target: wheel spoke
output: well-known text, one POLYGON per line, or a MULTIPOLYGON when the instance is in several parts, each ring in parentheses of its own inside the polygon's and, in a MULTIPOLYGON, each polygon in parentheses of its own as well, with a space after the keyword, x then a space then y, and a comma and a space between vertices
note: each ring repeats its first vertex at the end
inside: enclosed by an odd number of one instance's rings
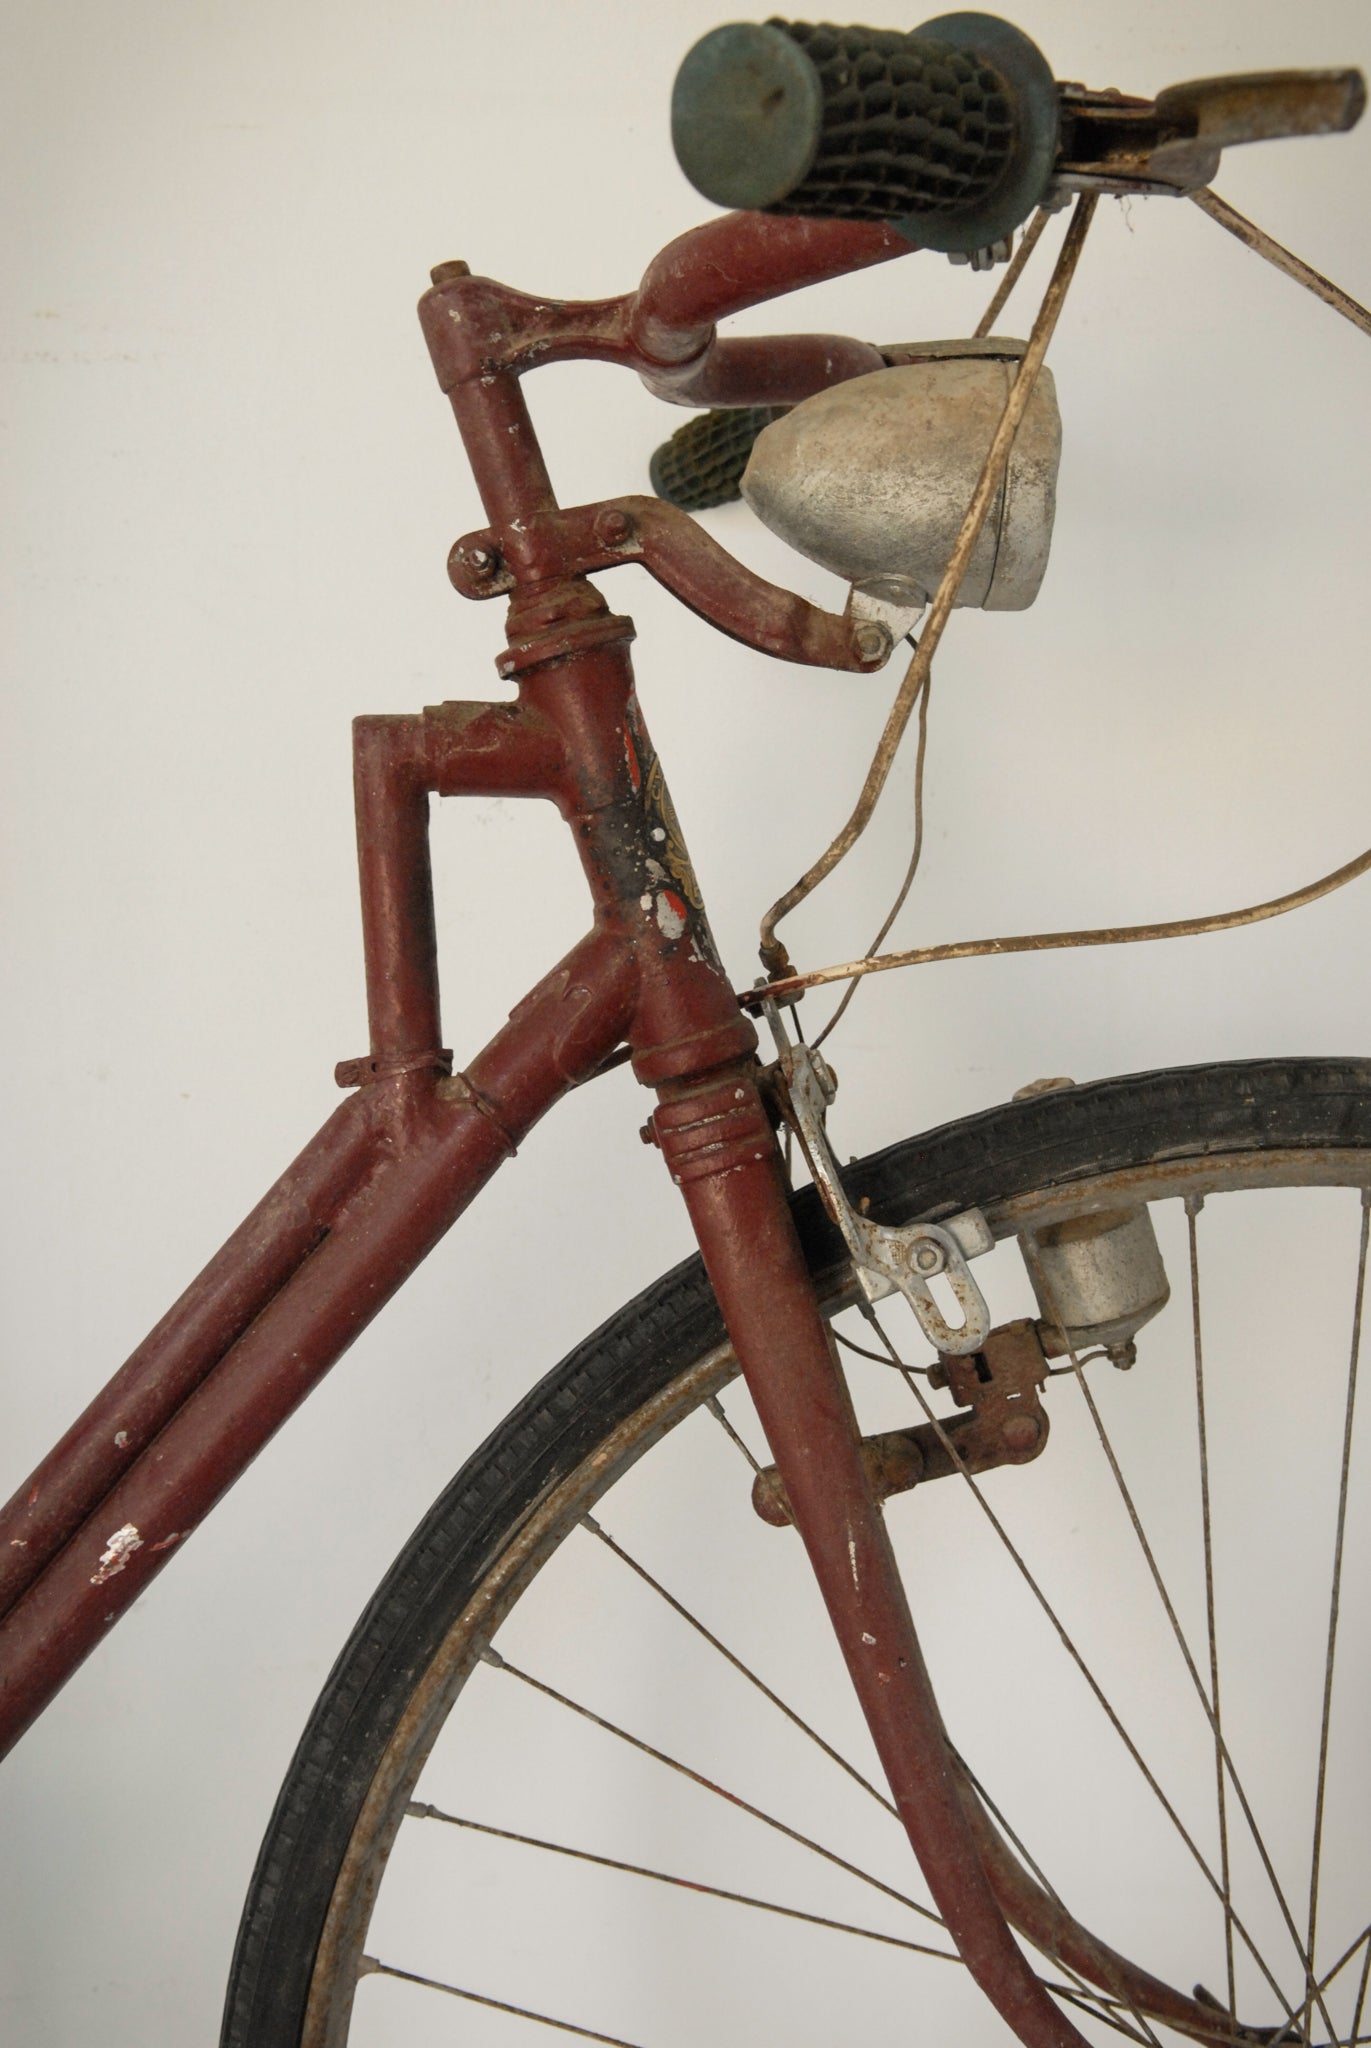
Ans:
MULTIPOLYGON (((1065 1912, 1069 1910, 1047 1874, 976 1775, 955 1748, 949 1743, 949 1752, 989 1815, 1029 1871, 1052 1901, 1065 1912)), ((1058 1966, 1067 1969, 1077 1989, 1076 2004, 1084 1999, 1097 2001, 1101 2007, 1118 2005, 1129 2013, 1140 2031, 1133 2031, 1101 2010, 1099 2016, 1153 2048, 1160 2048, 1157 2038, 1145 2014, 1130 2002, 1114 2000, 1088 1983, 1059 1957, 1053 1956, 1058 1966)))
POLYGON ((370 1956, 363 1956, 359 1975, 378 1974, 440 1992, 481 2006, 540 2024, 615 2048, 637 2048, 635 2044, 568 2021, 414 1972, 402 1969, 370 1956))
MULTIPOLYGON (((774 1706, 894 1818, 899 1818, 895 1805, 838 1752, 669 1591, 591 1515, 584 1515, 582 1525, 641 1579, 774 1706)), ((1156 2037, 1142 2013, 1130 2009, 1142 2033, 1120 2022, 1116 2016, 1097 2008, 1098 1994, 1072 1971, 1075 1987, 1050 1986, 1134 2039, 1156 2046, 1156 2037)), ((977 1793, 1019 1855, 1056 1903, 1063 1903, 1038 1864, 963 1760, 958 1759, 977 1793)), ((689 1882, 630 1865, 613 1863, 611 1859, 589 1856, 583 1851, 564 1849, 561 1853, 575 1855, 671 1883, 684 1884, 689 1882)), ((794 1917, 814 1919, 818 1925, 841 1926, 847 1932, 860 1933, 865 1931, 803 1913, 794 1917)), ((408 1811, 450 1820, 432 1807, 410 1806, 408 1811)), ((693 1890, 713 1891, 721 1898, 739 1899, 739 1895, 720 1891, 708 1886, 692 1885, 693 1890)), ((929 1954, 945 1953, 905 1942, 898 1944, 929 1954)), ((891 1362, 870 1351, 864 1354, 884 1364, 891 1362)), ((740 1898, 741 1903, 767 1906, 767 1902, 740 1898)), ((772 1905, 767 1909, 783 1913, 794 1910, 772 1905)), ((531 1838, 509 1835, 508 1840, 527 1840, 531 1838)), ((458 1825, 477 1826, 481 1824, 458 1821, 458 1825)), ((894 1937, 876 1936, 881 1940, 895 1941, 894 1937)), ((486 1829, 489 1833, 504 1834, 502 1830, 486 1829)), ((555 1849, 558 1845, 540 1844, 555 1849)))
POLYGON ((1216 1799, 1223 1898, 1228 2011, 1231 2018, 1236 2012, 1236 1981, 1233 1930, 1232 1891, 1227 1817, 1225 1763, 1217 1641, 1207 1420, 1204 1386, 1200 1280, 1197 1221, 1204 1197, 1189 1197, 1186 1201, 1192 1320, 1192 1344, 1195 1382, 1208 1646, 1215 1757, 1216 1799))
MULTIPOLYGON (((1133 2008, 1110 2001, 1103 1994, 1077 1990, 1069 1986, 1048 1984, 1048 1988, 1058 1997, 1130 2039, 1143 2044, 1145 2048, 1156 2048, 1157 2038, 1149 2026, 1142 2033, 1121 2015, 1134 2012, 1133 2008)), ((1141 2015, 1135 2015, 1142 2026, 1146 2027, 1146 2022, 1141 2015)))
POLYGON ((938 1914, 789 1825, 650 1744, 642 1738, 603 1717, 487 1648, 482 1654, 483 1660, 622 1741, 812 1852, 937 1926, 943 1924, 938 1914))
POLYGON ((777 1694, 734 1652, 712 1633, 700 1619, 670 1592, 590 1515, 583 1517, 583 1526, 630 1569, 730 1665, 820 1750, 893 1818, 900 1819, 895 1804, 828 1742, 792 1707, 777 1694))
MULTIPOLYGON (((1216 1705, 1209 1698, 1105 1424, 1074 1347, 1068 1347, 1073 1372, 1151 1578, 1215 1742, 1217 1754, 1227 1772, 1303 1972, 1307 1987, 1312 1981, 1310 1959, 1244 1787, 1223 1738, 1216 1705)), ((1220 1835, 1225 1867, 1217 1878, 1205 1862, 1201 1865, 1224 1910, 1226 1934, 1236 1927, 1256 1961, 1260 1958, 1233 1911, 1227 1867, 1227 1829, 1220 1835)), ((1051 1291, 1040 1263, 1033 1257, 1031 1261, 1044 1298, 1051 1305, 1051 1291)), ((1320 2010, 1331 2037, 1336 2038, 1331 2018, 1320 2001, 1320 2010)), ((1278 1997, 1276 1981, 1264 1963, 1259 1964, 1278 1997)), ((1294 2022, 1299 2016, 1287 2005, 1286 2018, 1294 2022)))
POLYGON ((1366 1948, 1352 2023, 1352 2036, 1354 2040, 1359 2039, 1363 2013, 1368 1989, 1368 1981, 1371 1977, 1371 1943, 1365 1933, 1360 1939, 1366 1943, 1366 1948))
POLYGON ((954 1950, 941 1949, 790 1906, 567 1845, 526 1835, 448 1813, 430 1804, 412 1801, 406 1809, 408 1817, 440 1820, 449 1825, 711 1897, 956 1964, 963 1960, 954 1950))
MULTIPOLYGON (((1325 1972, 1319 1981, 1319 1989, 1326 1989, 1348 1965, 1360 1949, 1367 1948, 1366 1964, 1371 1962, 1371 1926, 1368 1926, 1348 1945, 1334 1964, 1325 1972)), ((1353 2031, 1357 2022, 1354 2017, 1353 2031)))
POLYGON ((734 1426, 717 1396, 710 1396, 704 1405, 720 1424, 729 1439, 743 1456, 755 1475, 760 1474, 760 1464, 734 1426))
POLYGON ((1371 1226, 1371 1197, 1363 1191, 1357 1277, 1348 1368, 1333 1567, 1331 1583, 1322 1704, 1309 1895, 1308 1940, 1309 2000, 1316 1995, 1313 1973, 1324 1818, 1330 1722, 1349 1488, 1351 1453, 1368 1248, 1368 1231, 1371 1226))
MULTIPOLYGON (((961 1464, 951 1438, 914 1376, 906 1370, 906 1382, 960 1477, 968 1487, 1011 1560, 1190 1855, 1203 1878, 1222 1902, 1222 1885, 1074 1641, 977 1481, 961 1464)), ((1287 2001, 1277 1981, 1240 1918, 1234 1912, 1233 1925, 1282 2010, 1284 2022, 1293 2022, 1296 2010, 1287 2001)), ((897 1350, 873 1308, 869 1317, 889 1352, 893 1362, 904 1367, 897 1350)))

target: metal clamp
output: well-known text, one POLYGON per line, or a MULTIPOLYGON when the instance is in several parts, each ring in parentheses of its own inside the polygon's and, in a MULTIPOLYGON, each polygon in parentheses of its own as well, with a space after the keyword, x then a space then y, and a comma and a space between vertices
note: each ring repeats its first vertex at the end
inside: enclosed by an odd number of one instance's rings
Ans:
POLYGON ((927 1339, 939 1352, 962 1356, 980 1350, 991 1330, 990 1310, 966 1262, 992 1248, 994 1239, 981 1212, 972 1208, 938 1224, 919 1222, 903 1226, 882 1225, 861 1215, 848 1201, 826 1133, 826 1109, 836 1092, 836 1080, 819 1052, 790 1040, 777 1005, 769 1001, 763 1007, 777 1047, 784 1113, 799 1139, 823 1204, 850 1248, 859 1285, 872 1303, 899 1291, 907 1299, 927 1339), (949 1325, 929 1284, 940 1275, 946 1280, 963 1314, 961 1325, 949 1325))

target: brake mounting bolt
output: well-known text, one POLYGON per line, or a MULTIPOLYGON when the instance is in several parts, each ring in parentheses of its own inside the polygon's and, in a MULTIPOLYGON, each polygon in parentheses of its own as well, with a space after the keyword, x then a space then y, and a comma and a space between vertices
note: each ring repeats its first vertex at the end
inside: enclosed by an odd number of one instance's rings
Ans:
POLYGON ((945 1262, 941 1249, 933 1243, 926 1243, 919 1246, 915 1254, 915 1263, 921 1273, 931 1275, 941 1271, 945 1262))
POLYGON ((1004 1423, 1001 1432, 1002 1440, 1007 1450, 1020 1453, 1030 1451, 1038 1444, 1041 1434, 1041 1429, 1036 1419, 1030 1414, 1009 1417, 1004 1423))
POLYGON ((868 620, 858 625, 855 635, 855 646, 862 660, 870 663, 883 662, 889 655, 892 644, 891 636, 885 627, 875 621, 868 620))

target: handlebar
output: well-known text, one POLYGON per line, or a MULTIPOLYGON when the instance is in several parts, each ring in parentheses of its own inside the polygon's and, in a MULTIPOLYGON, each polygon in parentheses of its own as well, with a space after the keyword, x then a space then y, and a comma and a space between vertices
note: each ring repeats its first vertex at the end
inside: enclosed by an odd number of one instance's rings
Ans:
POLYGON ((463 263, 440 264, 433 274, 434 287, 420 302, 420 316, 441 386, 448 393, 467 380, 508 369, 517 375, 543 364, 572 359, 606 360, 635 370, 657 395, 684 405, 790 404, 828 385, 885 365, 871 344, 833 335, 717 338, 715 325, 726 316, 800 288, 910 254, 909 243, 886 225, 735 213, 705 223, 672 241, 653 259, 636 291, 611 299, 577 302, 530 296, 490 279, 472 277, 463 263))
POLYGON ((681 168, 703 195, 724 206, 839 219, 890 222, 911 245, 964 254, 997 242, 1021 223, 1043 197, 1053 173, 1059 134, 1059 99, 1051 69, 1030 39, 1010 24, 987 14, 968 12, 940 16, 912 34, 774 21, 721 27, 696 43, 679 70, 672 100, 672 136, 681 168))
POLYGON ((1192 194, 1210 181, 1224 146, 1287 135, 1337 132, 1355 124, 1365 105, 1365 82, 1356 70, 1276 73, 1192 81, 1151 101, 1054 82, 1043 57, 1019 30, 986 14, 940 16, 912 35, 778 23, 717 29, 690 52, 676 83, 672 124, 682 161, 708 196, 742 208, 680 236, 653 259, 635 293, 580 303, 532 297, 467 273, 465 264, 440 265, 420 310, 440 381, 447 392, 475 377, 573 358, 605 360, 635 369, 654 393, 680 405, 722 408, 793 404, 831 384, 884 366, 872 345, 832 335, 718 338, 717 322, 749 306, 926 247, 959 255, 994 246, 1039 202, 1054 207, 1075 192, 1192 194), (918 196, 919 207, 892 220, 884 210, 918 196))
POLYGON ((1168 88, 1153 101, 1056 82, 1039 50, 1020 30, 993 16, 969 12, 939 16, 911 34, 773 21, 718 28, 695 45, 678 72, 672 103, 673 140, 682 170, 703 195, 725 206, 834 221, 887 224, 905 243, 964 257, 1000 245, 1039 203, 1054 206, 1076 192, 1191 195, 1212 181, 1223 147, 1286 136, 1336 133, 1354 126, 1365 108, 1365 80, 1356 69, 1278 72, 1203 79, 1168 88))

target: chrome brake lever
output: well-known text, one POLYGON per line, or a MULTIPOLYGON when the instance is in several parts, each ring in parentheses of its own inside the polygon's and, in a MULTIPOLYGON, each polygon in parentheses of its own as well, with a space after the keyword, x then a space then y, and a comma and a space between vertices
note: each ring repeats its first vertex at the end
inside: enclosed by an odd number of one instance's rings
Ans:
POLYGON ((1067 83, 1059 87, 1063 134, 1047 205, 1061 204, 1076 190, 1185 196, 1209 184, 1217 172, 1223 148, 1248 142, 1345 131, 1355 125, 1365 107, 1365 79, 1357 69, 1329 69, 1241 74, 1189 81, 1165 89, 1152 101, 1067 83))

